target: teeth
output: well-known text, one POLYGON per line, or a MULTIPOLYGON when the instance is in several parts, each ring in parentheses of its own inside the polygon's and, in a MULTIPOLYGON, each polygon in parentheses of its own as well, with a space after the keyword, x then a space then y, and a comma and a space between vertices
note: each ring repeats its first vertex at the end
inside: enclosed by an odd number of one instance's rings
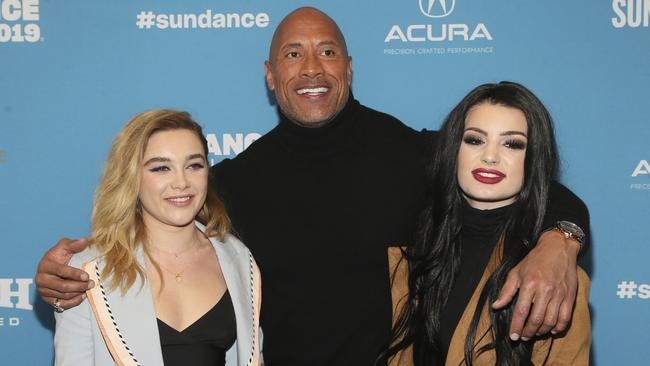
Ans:
POLYGON ((190 198, 190 196, 187 196, 183 197, 169 198, 168 200, 173 202, 176 203, 182 203, 188 201, 190 198))
POLYGON ((308 94, 317 94, 326 93, 329 89, 325 87, 320 87, 316 88, 305 88, 297 90, 297 92, 299 95, 308 94))
POLYGON ((498 175, 491 173, 482 172, 477 174, 480 175, 480 176, 490 178, 494 178, 498 177, 498 175))

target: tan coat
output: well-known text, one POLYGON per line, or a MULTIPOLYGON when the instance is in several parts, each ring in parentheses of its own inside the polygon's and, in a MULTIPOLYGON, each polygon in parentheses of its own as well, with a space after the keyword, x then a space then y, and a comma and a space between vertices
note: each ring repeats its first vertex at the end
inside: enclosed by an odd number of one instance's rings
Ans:
MULTIPOLYGON (((590 279, 582 269, 578 267, 578 290, 571 325, 567 332, 556 336, 550 336, 536 340, 533 347, 532 360, 535 365, 588 365, 591 340, 591 324, 588 306, 590 279)), ((486 282, 497 267, 501 258, 501 246, 498 246, 493 252, 482 277, 466 308, 463 313, 452 337, 445 365, 450 366, 461 366, 466 365, 464 358, 464 345, 468 330, 482 289, 486 282)), ((407 283, 407 266, 401 255, 399 248, 389 248, 389 263, 391 272, 394 320, 401 309, 405 297, 408 292, 407 283)), ((492 340, 489 330, 491 325, 488 314, 488 306, 486 304, 476 333, 478 338, 474 349, 478 349, 492 340)), ((413 365, 411 347, 391 359, 388 366, 408 366, 413 365)), ((496 359, 496 353, 492 350, 474 356, 474 365, 495 365, 496 359)))

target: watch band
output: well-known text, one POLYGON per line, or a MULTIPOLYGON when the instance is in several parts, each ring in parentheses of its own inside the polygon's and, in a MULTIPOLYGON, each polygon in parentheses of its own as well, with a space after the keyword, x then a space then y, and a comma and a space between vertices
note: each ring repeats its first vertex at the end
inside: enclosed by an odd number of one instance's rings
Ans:
POLYGON ((569 239, 573 239, 579 243, 579 250, 583 249, 586 237, 583 230, 579 226, 574 223, 567 221, 558 221, 553 229, 561 233, 565 238, 569 239))

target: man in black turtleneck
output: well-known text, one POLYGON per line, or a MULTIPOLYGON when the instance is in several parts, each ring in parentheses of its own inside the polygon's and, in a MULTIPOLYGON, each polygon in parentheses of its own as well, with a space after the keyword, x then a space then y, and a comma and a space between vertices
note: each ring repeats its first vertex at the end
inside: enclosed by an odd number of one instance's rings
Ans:
MULTIPOLYGON (((264 357, 266 365, 345 365, 356 366, 371 365, 388 341, 392 322, 387 247, 409 244, 413 235, 417 215, 425 196, 425 166, 432 133, 418 133, 391 116, 363 107, 350 93, 352 68, 344 38, 335 22, 325 14, 313 8, 301 8, 288 15, 280 24, 274 34, 266 69, 267 86, 275 93, 281 119, 278 125, 234 159, 223 161, 211 169, 213 181, 227 205, 236 233, 249 246, 261 269, 263 282, 262 328, 264 332, 264 357)), ((560 304, 565 295, 572 306, 576 286, 565 280, 564 272, 575 272, 576 245, 546 241, 514 278, 523 283, 534 282, 536 276, 526 276, 525 268, 532 268, 531 273, 547 267, 547 258, 568 258, 544 273, 549 277, 528 287, 533 293, 518 297, 532 299, 536 286, 556 286, 560 304)), ((36 280, 41 294, 50 304, 62 288, 53 275, 68 272, 64 277, 86 280, 80 273, 58 264, 80 245, 61 241, 41 262, 36 280)), ((563 201, 572 200, 567 211, 555 206, 554 215, 587 227, 585 211, 579 200, 566 191, 561 191, 563 201)), ((544 315, 549 298, 542 302, 538 293, 533 311, 544 315)), ((65 308, 79 303, 80 296, 61 303, 65 308)), ((527 334, 534 334, 540 324, 527 324, 527 334)), ((549 307, 549 314, 559 312, 557 307, 549 307)), ((563 237, 548 232, 547 237, 563 237)))
MULTIPOLYGON (((226 160, 212 168, 214 180, 227 205, 234 227, 253 253, 260 266, 264 282, 262 319, 266 365, 371 365, 389 339, 391 319, 391 304, 387 256, 387 247, 409 244, 414 232, 417 214, 424 202, 427 148, 432 142, 432 133, 418 133, 391 116, 363 107, 350 93, 352 69, 344 38, 334 21, 316 9, 302 8, 288 15, 279 25, 274 35, 266 68, 266 79, 278 102, 280 123, 233 160, 226 160)), ((584 221, 563 213, 563 219, 584 221)))

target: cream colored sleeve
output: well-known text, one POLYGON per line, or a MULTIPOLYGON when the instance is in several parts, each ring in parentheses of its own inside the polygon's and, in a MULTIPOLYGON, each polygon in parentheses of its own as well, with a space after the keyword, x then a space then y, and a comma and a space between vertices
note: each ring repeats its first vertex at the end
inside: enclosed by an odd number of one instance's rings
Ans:
MULTIPOLYGON (((95 321, 86 298, 82 303, 61 313, 54 313, 56 324, 54 339, 55 360, 54 361, 55 366, 67 366, 90 365, 94 364, 94 348, 92 328, 92 322, 95 321)), ((82 266, 78 255, 74 255, 69 264, 79 269, 82 266)))

